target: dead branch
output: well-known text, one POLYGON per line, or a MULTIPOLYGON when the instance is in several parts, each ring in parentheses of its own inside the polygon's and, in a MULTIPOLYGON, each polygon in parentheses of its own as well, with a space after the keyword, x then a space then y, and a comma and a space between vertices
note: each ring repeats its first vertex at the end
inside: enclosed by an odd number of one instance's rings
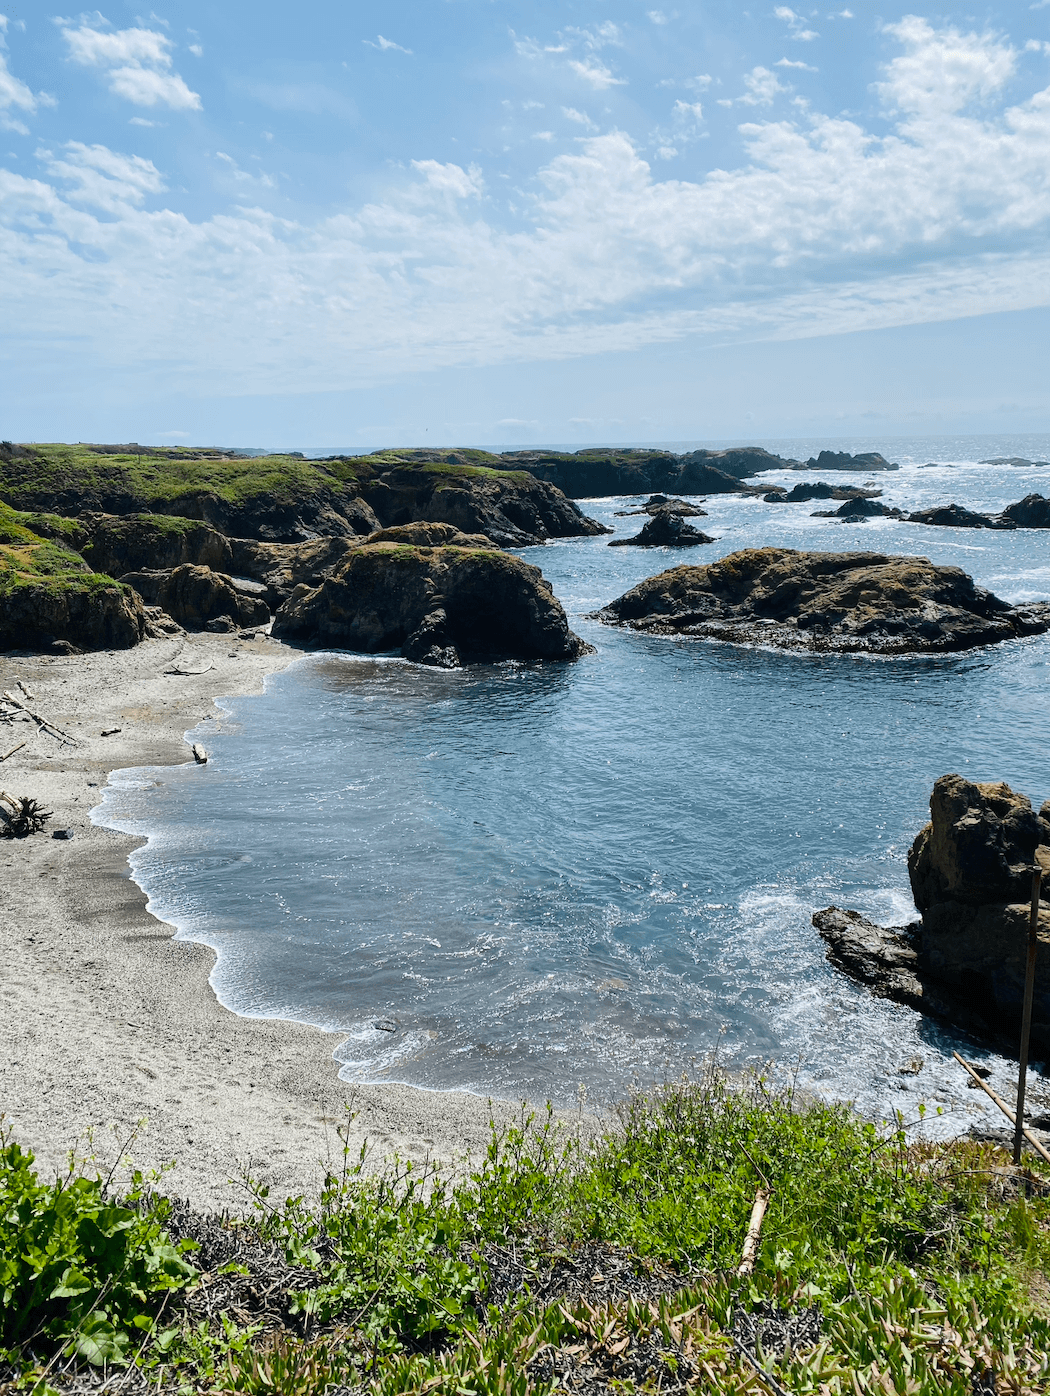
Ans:
POLYGON ((741 1261, 736 1271, 739 1276, 747 1276, 752 1274, 758 1251, 762 1224, 772 1193, 768 1188, 762 1187, 757 1191, 742 1252, 741 1261))
POLYGON ((45 822, 52 817, 52 812, 43 810, 37 802, 28 796, 14 797, 0 790, 0 800, 10 806, 12 813, 8 814, 6 810, 0 810, 0 816, 5 821, 0 833, 3 837, 19 838, 42 831, 45 822))
POLYGON ((3 699, 9 704, 26 714, 38 724, 42 730, 55 737, 65 744, 77 745, 76 739, 53 723, 30 708, 23 702, 6 689, 2 694, 3 699))
MULTIPOLYGON (((1015 1115, 991 1087, 987 1085, 969 1063, 964 1060, 957 1051, 953 1051, 953 1056, 964 1068, 975 1082, 993 1101, 1007 1118, 1013 1126, 1016 1122, 1015 1115)), ((1026 1127, 1021 1130, 1030 1144, 1046 1161, 1050 1163, 1050 1154, 1026 1127)))

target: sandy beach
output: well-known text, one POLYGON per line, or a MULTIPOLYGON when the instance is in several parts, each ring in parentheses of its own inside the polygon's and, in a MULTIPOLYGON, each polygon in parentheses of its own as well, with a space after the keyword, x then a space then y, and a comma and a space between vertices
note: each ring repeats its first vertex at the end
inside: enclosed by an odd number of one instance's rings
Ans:
POLYGON ((265 677, 300 658, 300 652, 261 635, 251 639, 204 633, 147 642, 131 650, 64 657, 0 655, 0 690, 16 692, 19 678, 35 696, 29 705, 76 740, 66 746, 28 720, 0 723, 0 757, 24 740, 23 748, 0 763, 0 789, 16 796, 30 795, 55 814, 43 833, 21 839, 0 839, 0 952, 4 965, 0 1027, 0 1111, 13 1138, 35 1152, 42 1174, 64 1169, 69 1152, 97 1158, 105 1173, 127 1139, 135 1136, 124 1162, 149 1171, 175 1163, 161 1187, 207 1209, 247 1210, 251 1202, 240 1178, 245 1168, 271 1186, 271 1197, 317 1191, 327 1162, 342 1158, 336 1130, 355 1111, 349 1134, 354 1154, 367 1137, 373 1166, 395 1151, 403 1158, 459 1161, 486 1148, 490 1116, 504 1123, 520 1116, 520 1105, 393 1085, 352 1087, 340 1081, 332 1054, 341 1038, 297 1023, 240 1018, 220 1006, 208 982, 215 957, 211 949, 174 938, 173 928, 148 914, 145 897, 129 875, 128 855, 142 841, 92 825, 89 815, 113 769, 193 760, 184 732, 215 712, 214 697, 260 691, 265 677), (54 839, 50 831, 72 829, 72 840, 54 839))

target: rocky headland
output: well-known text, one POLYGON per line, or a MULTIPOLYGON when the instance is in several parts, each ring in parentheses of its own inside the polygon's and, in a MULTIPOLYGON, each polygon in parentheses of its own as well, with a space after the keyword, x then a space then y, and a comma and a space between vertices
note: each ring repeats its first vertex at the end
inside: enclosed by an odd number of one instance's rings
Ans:
POLYGON ((310 645, 337 646, 370 653, 399 649, 404 658, 436 667, 454 668, 464 663, 510 659, 574 660, 590 648, 569 629, 565 613, 539 569, 494 547, 489 539, 457 533, 450 525, 417 524, 388 530, 350 549, 318 586, 299 585, 277 611, 271 632, 278 638, 310 645))
MULTIPOLYGON (((826 942, 829 961, 879 995, 903 1003, 1015 1052, 1018 1045, 1031 904, 1032 868, 1037 859, 1050 865, 1050 800, 1035 812, 1028 798, 1002 783, 982 785, 952 773, 936 780, 930 802, 931 819, 918 834, 907 857, 913 899, 922 919, 905 927, 879 927, 855 912, 831 907, 814 914, 813 923, 826 942)), ((1050 1053, 1050 877, 1046 878, 1040 902, 1032 1042, 1036 1054, 1050 1053)))
POLYGON ((820 553, 765 547, 740 551, 705 566, 681 565, 642 582, 594 615, 599 620, 654 634, 694 636, 797 650, 890 654, 951 652, 1050 630, 1050 604, 1014 608, 977 585, 960 568, 935 565, 925 558, 866 553, 820 553))

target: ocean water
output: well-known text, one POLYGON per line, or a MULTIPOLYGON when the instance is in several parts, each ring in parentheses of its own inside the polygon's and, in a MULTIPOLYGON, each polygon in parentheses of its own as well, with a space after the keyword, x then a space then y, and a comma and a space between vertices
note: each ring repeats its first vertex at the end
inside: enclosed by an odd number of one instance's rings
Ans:
MULTIPOLYGON (((496 665, 445 674, 386 657, 313 654, 268 681, 264 695, 220 700, 216 718, 191 733, 209 748, 209 764, 115 771, 94 816, 98 823, 149 837, 130 862, 155 914, 219 952, 211 983, 234 1012, 311 1022, 346 1034, 336 1053, 342 1077, 567 1102, 584 1086, 591 1100, 614 1101, 634 1085, 677 1076, 714 1049, 729 1066, 765 1062, 880 1119, 927 1104, 929 1133, 959 1132, 983 1112, 949 1055, 955 1046, 990 1063, 1006 1089, 1010 1066, 908 1009, 875 999, 828 966, 811 912, 834 902, 890 924, 913 920, 905 853, 926 817, 933 779, 948 771, 1009 783, 1039 804, 1050 795, 1050 751, 1046 723, 1050 635, 954 656, 883 659, 799 655, 620 632, 585 617, 641 579, 680 562, 708 562, 746 545, 912 553, 959 565, 1008 601, 1050 600, 1050 533, 932 529, 885 519, 849 525, 810 516, 827 502, 774 507, 755 499, 710 496, 700 526, 718 542, 690 553, 608 548, 606 538, 567 540, 522 552, 543 570, 594 654, 571 666, 496 665)), ((951 501, 991 511, 1034 490, 1050 494, 1050 469, 978 466, 976 456, 1021 455, 1050 461, 1050 437, 894 442, 900 472, 874 476, 888 503, 908 510, 951 501)), ((586 500, 584 510, 630 535, 645 519, 616 517, 639 499, 586 500)), ((810 443, 781 442, 780 449, 804 457, 810 443)), ((789 485, 812 476, 769 475, 789 485)))

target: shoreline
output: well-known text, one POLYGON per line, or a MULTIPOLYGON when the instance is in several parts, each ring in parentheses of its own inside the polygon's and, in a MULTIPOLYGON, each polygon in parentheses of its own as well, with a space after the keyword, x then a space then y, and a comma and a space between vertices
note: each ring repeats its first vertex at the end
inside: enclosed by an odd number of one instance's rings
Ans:
POLYGON ((146 911, 146 896, 132 879, 127 856, 146 841, 90 822, 111 771, 129 767, 179 764, 194 759, 183 734, 213 712, 216 697, 261 691, 264 680, 302 657, 302 651, 265 637, 250 640, 204 633, 144 642, 131 650, 70 656, 0 655, 0 690, 13 688, 19 677, 36 696, 29 705, 77 739, 77 746, 65 746, 27 721, 0 724, 0 755, 24 740, 27 745, 0 764, 0 787, 14 795, 30 795, 54 813, 44 832, 24 839, 0 839, 0 949, 5 965, 0 1033, 0 1114, 14 1141, 35 1152, 41 1177, 66 1171, 69 1154, 96 1158, 104 1175, 132 1136, 121 1165, 151 1172, 176 1162, 161 1186, 204 1210, 248 1211, 251 1199, 237 1179, 245 1168, 270 1187, 272 1199, 319 1192, 326 1166, 342 1162, 337 1132, 354 1110, 347 1141, 354 1161, 367 1138, 373 1168, 396 1152, 403 1159, 460 1163, 488 1147, 490 1118, 503 1125, 520 1119, 521 1105, 460 1092, 436 1092, 395 1084, 356 1086, 340 1081, 333 1052, 346 1036, 286 1020, 242 1017, 221 1005, 209 981, 216 953, 204 945, 175 938, 175 928, 146 911), (61 828, 74 830, 70 842, 49 837, 61 828), (175 665, 202 673, 170 674, 175 665))

